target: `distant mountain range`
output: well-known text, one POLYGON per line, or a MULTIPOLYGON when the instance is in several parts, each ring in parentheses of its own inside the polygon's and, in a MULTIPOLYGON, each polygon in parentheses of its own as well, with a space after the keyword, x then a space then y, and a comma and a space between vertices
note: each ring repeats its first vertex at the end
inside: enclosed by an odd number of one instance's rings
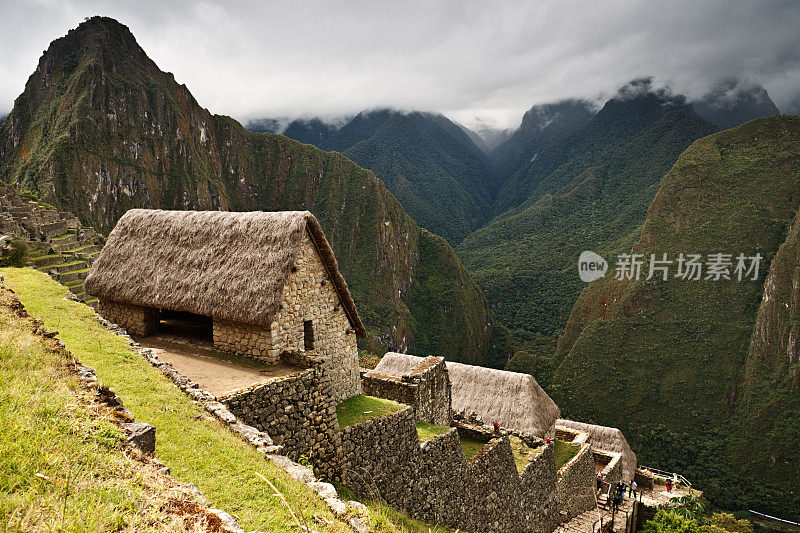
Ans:
POLYGON ((172 74, 162 72, 138 45, 129 29, 111 18, 93 17, 50 45, 0 129, 0 174, 4 180, 80 217, 82 222, 106 233, 129 208, 256 210, 311 210, 323 225, 369 333, 361 346, 375 352, 391 349, 438 355, 475 364, 502 367, 512 352, 508 333, 489 309, 484 295, 467 274, 451 247, 443 239, 419 227, 375 175, 339 154, 331 154, 280 135, 251 133, 229 117, 213 115, 197 103, 187 87, 176 83, 172 74))
MULTIPOLYGON (((455 244, 485 223, 491 212, 490 200, 495 193, 490 175, 488 156, 478 148, 462 128, 440 114, 415 112, 405 113, 387 109, 361 112, 341 125, 329 124, 317 118, 292 121, 282 130, 282 134, 299 141, 330 151, 338 151, 365 168, 369 168, 381 179, 409 213, 419 224, 455 244)), ((280 124, 275 119, 248 123, 252 130, 263 129, 280 124)))

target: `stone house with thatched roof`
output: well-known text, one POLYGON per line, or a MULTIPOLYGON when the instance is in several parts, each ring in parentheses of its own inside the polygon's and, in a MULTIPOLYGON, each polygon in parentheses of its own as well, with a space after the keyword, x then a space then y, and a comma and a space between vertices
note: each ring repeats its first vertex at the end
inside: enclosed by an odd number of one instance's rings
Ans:
POLYGON ((118 222, 86 279, 85 291, 99 299, 98 313, 136 335, 148 335, 158 332, 161 317, 172 312, 186 313, 209 320, 214 347, 275 363, 284 351, 308 351, 324 357, 332 386, 331 393, 335 402, 361 392, 356 337, 363 336, 365 331, 331 248, 317 219, 309 211, 262 212, 173 211, 135 209, 127 212, 118 222))
MULTIPOLYGON (((531 375, 488 368, 447 361, 448 387, 439 389, 440 394, 449 394, 449 401, 453 412, 469 418, 473 415, 485 424, 497 422, 503 427, 541 438, 553 436, 556 421, 560 415, 560 409, 531 375)), ((380 361, 375 369, 364 373, 365 384, 372 379, 384 379, 389 376, 408 381, 428 359, 411 355, 389 352, 380 361)), ((433 391, 430 401, 435 401, 433 391)))

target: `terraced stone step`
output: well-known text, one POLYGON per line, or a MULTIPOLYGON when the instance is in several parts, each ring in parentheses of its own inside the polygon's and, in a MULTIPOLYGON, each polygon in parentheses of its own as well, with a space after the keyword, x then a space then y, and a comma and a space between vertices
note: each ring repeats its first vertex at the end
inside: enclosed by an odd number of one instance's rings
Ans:
POLYGON ((54 271, 59 274, 67 273, 73 271, 84 269, 88 266, 85 260, 76 260, 63 263, 54 267, 49 271, 54 271))
POLYGON ((98 300, 95 298, 91 298, 89 299, 84 301, 85 304, 93 308, 94 309, 96 309, 98 304, 98 300))
POLYGON ((62 274, 57 274, 57 281, 63 283, 69 281, 80 280, 84 280, 90 269, 91 268, 82 268, 84 269, 70 271, 62 274))
POLYGON ((82 259, 86 259, 88 256, 94 252, 99 251, 101 247, 97 245, 90 244, 80 247, 71 249, 66 251, 65 253, 69 254, 82 259))
POLYGON ((44 270, 51 266, 58 265, 65 262, 65 256, 58 254, 49 254, 40 256, 29 259, 29 263, 36 267, 37 269, 44 270))
POLYGON ((74 281, 65 282, 64 285, 72 291, 72 290, 77 288, 78 289, 82 288, 83 284, 83 280, 72 280, 74 281))

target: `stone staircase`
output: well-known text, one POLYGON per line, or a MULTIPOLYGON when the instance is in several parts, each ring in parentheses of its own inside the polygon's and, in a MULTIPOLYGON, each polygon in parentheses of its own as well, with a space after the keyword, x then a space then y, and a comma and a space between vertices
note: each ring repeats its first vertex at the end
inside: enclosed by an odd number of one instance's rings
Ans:
POLYGON ((74 214, 47 208, 20 195, 10 187, 0 187, 0 235, 22 236, 28 247, 28 265, 45 272, 64 285, 77 297, 93 307, 97 304, 96 299, 86 297, 83 288, 83 282, 102 247, 103 238, 91 228, 83 228, 74 214))

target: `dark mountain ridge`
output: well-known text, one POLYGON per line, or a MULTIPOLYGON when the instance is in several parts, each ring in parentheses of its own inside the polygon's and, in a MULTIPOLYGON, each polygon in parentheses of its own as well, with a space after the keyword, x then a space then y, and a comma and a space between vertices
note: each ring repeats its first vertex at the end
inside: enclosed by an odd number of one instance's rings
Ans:
POLYGON ((229 117, 214 115, 198 105, 187 88, 176 83, 172 74, 161 72, 140 48, 129 29, 111 18, 93 17, 49 46, 0 130, 0 174, 5 182, 34 193, 50 204, 72 211, 86 224, 108 233, 120 216, 130 208, 257 210, 309 209, 322 223, 369 333, 365 346, 378 351, 388 348, 440 355, 476 364, 503 365, 510 349, 507 332, 494 318, 482 294, 464 270, 451 248, 439 237, 418 227, 378 178, 338 153, 327 153, 280 135, 251 133, 229 117))
MULTIPOLYGON (((716 128, 695 115, 684 99, 644 87, 639 83, 622 90, 581 128, 544 146, 525 172, 516 172, 501 189, 496 204, 505 203, 512 206, 458 245, 459 255, 486 292, 489 300, 505 324, 513 330, 549 336, 557 334, 564 326, 582 286, 574 271, 575 262, 582 251, 592 250, 600 254, 628 250, 633 243, 662 178, 683 150, 696 139, 713 132, 716 128)), ((537 378, 546 383, 546 377, 537 374, 537 378)))
POLYGON ((381 179, 409 213, 421 226, 443 236, 451 243, 457 243, 484 223, 489 215, 489 203, 496 190, 489 176, 488 157, 474 143, 461 127, 440 114, 420 112, 404 112, 388 109, 378 109, 361 112, 341 125, 333 125, 318 118, 294 120, 282 133, 299 141, 312 144, 324 150, 340 152, 360 165, 373 171, 381 179))

